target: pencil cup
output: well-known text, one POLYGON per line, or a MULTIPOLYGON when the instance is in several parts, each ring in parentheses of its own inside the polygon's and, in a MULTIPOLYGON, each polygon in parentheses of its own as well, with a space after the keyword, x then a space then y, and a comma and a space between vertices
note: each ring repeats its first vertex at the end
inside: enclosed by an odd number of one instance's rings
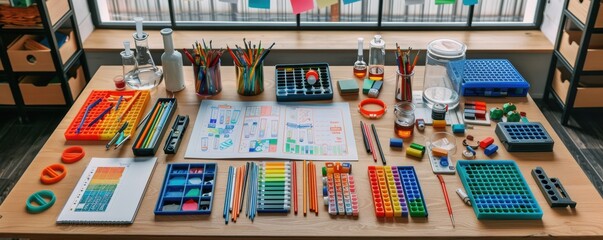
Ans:
POLYGON ((246 96, 251 96, 261 94, 264 90, 264 83, 263 64, 259 64, 254 67, 237 66, 236 69, 237 86, 238 86, 237 90, 238 94, 246 96))
POLYGON ((209 67, 203 66, 198 66, 197 64, 193 64, 193 68, 195 83, 195 93, 200 96, 213 96, 221 92, 222 89, 220 67, 221 63, 219 60, 218 63, 213 66, 209 67))
POLYGON ((401 102, 399 101, 406 102, 412 102, 412 83, 414 76, 414 71, 411 71, 413 72, 407 74, 401 73, 397 70, 396 73, 396 82, 395 95, 396 101, 401 102))

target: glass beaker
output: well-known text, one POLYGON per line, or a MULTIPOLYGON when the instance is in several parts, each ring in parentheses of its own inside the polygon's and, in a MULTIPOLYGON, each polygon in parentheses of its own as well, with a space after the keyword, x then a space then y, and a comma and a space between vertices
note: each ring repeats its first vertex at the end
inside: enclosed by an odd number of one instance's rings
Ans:
POLYGON ((141 90, 154 88, 160 84, 163 78, 163 73, 161 69, 156 66, 153 60, 149 50, 148 43, 148 34, 143 31, 142 36, 138 36, 137 33, 132 34, 135 41, 135 46, 136 54, 135 58, 137 63, 137 67, 136 69, 125 74, 126 84, 127 82, 128 86, 134 89, 141 90))
POLYGON ((461 81, 454 83, 449 76, 448 69, 452 63, 455 66, 463 67, 465 58, 466 45, 457 41, 449 39, 440 39, 432 41, 428 44, 426 58, 424 83, 423 86, 423 101, 431 109, 435 103, 439 103, 448 105, 449 109, 453 109, 457 107, 459 102, 459 89, 461 81))
POLYGON ((195 93, 200 96, 212 96, 220 93, 222 89, 220 67, 222 61, 218 60, 218 63, 210 67, 203 66, 199 66, 193 63, 193 68, 195 83, 195 93))
POLYGON ((411 138, 414 130, 415 117, 414 112, 415 107, 413 103, 409 102, 398 102, 394 107, 394 113, 396 118, 394 127, 396 135, 401 138, 411 138))
POLYGON ((263 64, 259 64, 255 67, 249 66, 238 66, 235 68, 236 72, 237 86, 237 90, 238 94, 246 96, 251 96, 260 94, 264 91, 264 87, 263 64))
POLYGON ((396 70, 396 80, 395 97, 396 101, 400 101, 411 102, 412 100, 412 81, 414 77, 414 71, 408 74, 400 73, 399 70, 396 70))
POLYGON ((373 40, 370 41, 369 57, 368 70, 369 80, 380 81, 384 79, 385 57, 385 41, 381 37, 381 35, 375 35, 373 40))

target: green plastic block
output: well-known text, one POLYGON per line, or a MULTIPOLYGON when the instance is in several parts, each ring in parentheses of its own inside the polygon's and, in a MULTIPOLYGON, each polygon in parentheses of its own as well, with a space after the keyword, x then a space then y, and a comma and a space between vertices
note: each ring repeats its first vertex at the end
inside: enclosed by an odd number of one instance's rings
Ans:
POLYGON ((364 94, 368 94, 369 91, 372 87, 375 81, 368 79, 364 79, 363 88, 363 92, 364 94))

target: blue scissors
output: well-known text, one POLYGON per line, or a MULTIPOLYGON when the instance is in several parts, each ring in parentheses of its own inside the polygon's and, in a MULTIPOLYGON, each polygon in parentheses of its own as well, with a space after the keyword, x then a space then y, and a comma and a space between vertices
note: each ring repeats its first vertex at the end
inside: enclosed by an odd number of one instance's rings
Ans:
POLYGON ((26 208, 29 213, 40 213, 46 210, 52 206, 56 201, 56 197, 54 193, 52 191, 48 190, 41 190, 30 195, 27 200, 26 203, 26 208), (34 203, 36 204, 31 204, 34 203))

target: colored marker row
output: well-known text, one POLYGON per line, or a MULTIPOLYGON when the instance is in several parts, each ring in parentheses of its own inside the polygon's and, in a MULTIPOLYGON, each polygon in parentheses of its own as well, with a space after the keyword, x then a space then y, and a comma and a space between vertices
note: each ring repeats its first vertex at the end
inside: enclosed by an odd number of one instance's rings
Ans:
POLYGON ((339 215, 358 216, 359 212, 358 199, 355 189, 355 184, 353 176, 351 174, 351 164, 347 163, 325 163, 325 167, 323 169, 323 196, 325 199, 325 204, 328 208, 328 213, 331 215, 339 215))
POLYGON ((257 212, 289 212, 291 208, 291 200, 292 196, 291 193, 292 187, 291 162, 263 162, 259 164, 259 171, 257 181, 257 212))

